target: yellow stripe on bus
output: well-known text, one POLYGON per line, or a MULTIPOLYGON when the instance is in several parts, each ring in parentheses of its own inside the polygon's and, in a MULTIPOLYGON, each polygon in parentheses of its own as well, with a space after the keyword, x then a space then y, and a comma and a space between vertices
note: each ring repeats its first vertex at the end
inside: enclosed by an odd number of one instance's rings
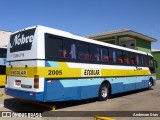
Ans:
POLYGON ((12 67, 14 68, 7 67, 6 70, 8 72, 6 72, 8 76, 14 76, 25 77, 29 77, 33 78, 35 74, 36 75, 39 75, 39 77, 52 78, 64 78, 81 77, 100 77, 105 76, 103 77, 114 76, 133 76, 144 75, 148 75, 150 74, 149 70, 133 70, 115 69, 108 69, 92 68, 94 69, 88 68, 89 69, 85 68, 81 69, 82 68, 72 68, 62 67, 58 68, 52 67, 26 67, 28 68, 22 67, 12 67))

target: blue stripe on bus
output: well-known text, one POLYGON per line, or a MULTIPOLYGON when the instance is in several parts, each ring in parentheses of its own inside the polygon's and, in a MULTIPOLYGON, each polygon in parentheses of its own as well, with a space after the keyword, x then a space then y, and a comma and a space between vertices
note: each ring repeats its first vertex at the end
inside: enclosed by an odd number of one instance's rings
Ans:
POLYGON ((54 67, 59 68, 60 66, 58 62, 49 61, 45 61, 45 66, 48 67, 54 67))
MULTIPOLYGON (((71 79, 59 80, 64 87, 68 87, 81 86, 96 85, 101 84, 103 82, 104 78, 92 78, 93 79, 88 78, 84 78, 82 79, 71 79)), ((150 77, 151 76, 139 76, 137 77, 127 77, 111 78, 105 78, 107 80, 112 84, 118 83, 127 84, 136 83, 140 83, 144 80, 147 80, 148 81, 150 77)), ((152 77, 154 79, 155 79, 153 75, 152 77)))
POLYGON ((72 79, 58 80, 58 82, 60 82, 63 86, 64 87, 73 87, 78 86, 76 87, 81 86, 96 85, 100 84, 104 81, 103 80, 102 78, 92 78, 94 79, 87 78, 83 79, 85 78, 81 79, 72 79))
MULTIPOLYGON (((6 88, 6 94, 7 94, 20 98, 28 99, 38 101, 48 102, 55 101, 60 101, 75 100, 79 100, 84 99, 93 98, 98 96, 99 87, 103 80, 102 78, 95 78, 91 79, 85 78, 87 79, 81 79, 63 80, 56 80, 53 82, 46 80, 45 83, 45 88, 44 93, 35 93, 34 92, 35 96, 29 94, 33 92, 30 92, 17 90, 11 89, 6 88)), ((138 89, 147 88, 148 86, 148 77, 144 76, 139 76, 138 78, 136 77, 130 77, 130 80, 129 79, 129 77, 125 79, 131 82, 130 83, 125 81, 123 77, 123 81, 122 82, 122 78, 115 78, 117 79, 112 78, 108 78, 109 81, 111 85, 112 93, 113 94, 124 92, 125 92, 138 89), (133 81, 136 81, 136 83, 133 83, 133 81)), ((152 76, 154 80, 153 83, 154 86, 155 84, 155 77, 152 76)))

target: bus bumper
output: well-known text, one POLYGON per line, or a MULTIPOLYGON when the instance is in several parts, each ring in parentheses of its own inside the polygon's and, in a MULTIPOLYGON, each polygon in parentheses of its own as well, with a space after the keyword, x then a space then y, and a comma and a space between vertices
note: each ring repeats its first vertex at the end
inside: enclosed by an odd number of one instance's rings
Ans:
POLYGON ((5 88, 5 93, 8 95, 18 98, 30 100, 44 102, 44 93, 42 92, 34 92, 26 91, 18 90, 7 88, 5 88))

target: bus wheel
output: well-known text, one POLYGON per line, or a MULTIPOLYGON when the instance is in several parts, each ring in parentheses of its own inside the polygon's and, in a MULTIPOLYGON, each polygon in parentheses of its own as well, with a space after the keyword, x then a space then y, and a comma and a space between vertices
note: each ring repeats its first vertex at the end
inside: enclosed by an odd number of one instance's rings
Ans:
POLYGON ((149 83, 149 89, 152 89, 153 83, 152 78, 150 79, 148 85, 149 83))
POLYGON ((98 99, 102 101, 107 100, 108 99, 109 91, 109 84, 104 83, 100 86, 98 99))

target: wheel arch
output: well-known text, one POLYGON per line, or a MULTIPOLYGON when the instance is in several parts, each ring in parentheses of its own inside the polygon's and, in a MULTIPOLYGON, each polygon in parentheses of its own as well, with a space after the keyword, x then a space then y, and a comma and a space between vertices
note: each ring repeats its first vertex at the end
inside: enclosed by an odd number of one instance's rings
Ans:
MULTIPOLYGON (((109 97, 112 93, 112 87, 110 82, 108 81, 110 80, 104 80, 101 84, 100 86, 103 84, 108 84, 109 86, 109 97)), ((99 88, 100 88, 101 87, 99 87, 99 88)))

